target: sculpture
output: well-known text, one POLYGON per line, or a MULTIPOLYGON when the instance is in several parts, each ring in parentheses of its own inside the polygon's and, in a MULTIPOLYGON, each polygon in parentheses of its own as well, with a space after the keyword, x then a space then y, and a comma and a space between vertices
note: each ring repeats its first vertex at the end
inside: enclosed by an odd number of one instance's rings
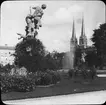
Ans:
POLYGON ((83 52, 81 58, 81 60, 84 64, 85 60, 86 54, 87 53, 83 52))
POLYGON ((43 12, 44 9, 46 9, 46 5, 44 4, 42 4, 40 8, 40 6, 32 7, 33 10, 34 8, 34 12, 35 13, 31 14, 31 7, 30 10, 30 14, 26 16, 25 20, 26 20, 27 25, 25 30, 26 32, 26 36, 18 33, 16 34, 20 35, 20 38, 19 39, 23 38, 24 40, 28 38, 35 38, 35 37, 38 33, 38 31, 36 31, 40 28, 38 27, 42 27, 41 19, 44 13, 43 12))

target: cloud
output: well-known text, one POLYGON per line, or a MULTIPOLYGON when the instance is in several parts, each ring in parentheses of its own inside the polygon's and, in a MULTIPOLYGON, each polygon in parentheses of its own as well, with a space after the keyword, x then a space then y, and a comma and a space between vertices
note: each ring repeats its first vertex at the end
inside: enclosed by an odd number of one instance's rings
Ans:
POLYGON ((61 24, 68 23, 73 20, 73 17, 77 17, 78 15, 82 13, 83 9, 81 6, 77 5, 72 5, 74 6, 66 7, 61 7, 58 9, 56 9, 58 10, 54 12, 53 15, 50 15, 46 14, 43 19, 43 23, 46 24, 50 25, 61 24))
POLYGON ((69 13, 68 9, 64 8, 61 8, 54 13, 56 14, 54 14, 57 19, 63 19, 61 20, 65 19, 64 20, 70 17, 70 13, 69 13))
POLYGON ((63 20, 68 19, 71 17, 72 17, 79 12, 81 12, 83 10, 82 7, 81 7, 77 5, 72 5, 74 6, 71 6, 67 8, 60 8, 56 11, 55 15, 57 19, 65 19, 63 20))

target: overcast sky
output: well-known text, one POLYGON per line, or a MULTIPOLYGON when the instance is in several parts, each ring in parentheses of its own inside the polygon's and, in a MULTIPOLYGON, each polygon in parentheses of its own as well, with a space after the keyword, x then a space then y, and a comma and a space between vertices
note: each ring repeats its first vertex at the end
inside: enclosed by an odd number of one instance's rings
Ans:
MULTIPOLYGON (((39 33, 37 38, 39 38, 42 42, 48 51, 51 51, 56 50, 60 52, 65 51, 69 51, 70 47, 70 40, 72 33, 72 26, 73 16, 75 21, 76 35, 78 40, 81 32, 81 24, 82 14, 84 15, 85 33, 88 39, 88 44, 91 45, 92 43, 90 40, 91 37, 95 28, 97 28, 100 23, 105 23, 105 4, 101 1, 29 1, 31 2, 25 1, 6 1, 2 3, 1 8, 1 28, 0 41, 0 45, 4 45, 7 44, 10 46, 14 46, 19 42, 18 37, 19 37, 16 33, 26 34, 25 33, 25 27, 26 25, 25 18, 29 13, 29 7, 37 6, 42 4, 46 4, 47 6, 46 10, 44 10, 44 14, 42 20, 42 28, 40 28, 38 33, 39 33)), ((32 12, 33 14, 33 9, 32 12)))

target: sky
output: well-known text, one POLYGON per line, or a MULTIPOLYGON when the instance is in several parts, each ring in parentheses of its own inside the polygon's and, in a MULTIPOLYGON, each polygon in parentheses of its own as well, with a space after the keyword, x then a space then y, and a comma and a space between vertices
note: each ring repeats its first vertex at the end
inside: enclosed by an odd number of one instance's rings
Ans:
MULTIPOLYGON (((0 45, 4 45, 6 44, 9 46, 14 46, 21 40, 18 40, 19 36, 18 37, 17 33, 25 34, 25 25, 26 27, 25 17, 30 13, 29 8, 32 7, 37 6, 41 6, 42 4, 46 4, 47 6, 48 7, 44 10, 44 14, 41 20, 42 22, 42 27, 39 29, 37 38, 41 40, 47 50, 51 52, 54 50, 61 52, 69 51, 70 49, 70 40, 72 33, 72 28, 73 18, 75 22, 76 38, 77 36, 78 40, 81 34, 81 24, 82 14, 84 17, 84 19, 85 33, 88 39, 88 45, 92 45, 92 43, 90 39, 92 37, 93 31, 94 29, 98 28, 99 24, 105 23, 105 8, 106 8, 104 3, 101 1, 70 1, 62 1, 58 0, 60 1, 6 1, 1 4, 1 23, 0 30, 1 34, 0 35, 0 45)), ((31 12, 33 13, 34 11, 32 10, 31 12)))

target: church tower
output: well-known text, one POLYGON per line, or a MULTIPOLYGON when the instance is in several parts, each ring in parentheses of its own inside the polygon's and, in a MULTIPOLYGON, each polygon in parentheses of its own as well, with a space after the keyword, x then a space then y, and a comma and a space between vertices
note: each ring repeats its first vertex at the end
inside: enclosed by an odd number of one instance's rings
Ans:
POLYGON ((84 21, 83 17, 82 20, 82 24, 81 31, 81 35, 79 39, 79 46, 82 48, 86 48, 87 46, 87 38, 85 34, 84 21))
POLYGON ((74 67, 75 62, 74 64, 75 61, 75 51, 78 45, 78 42, 77 41, 75 29, 74 21, 73 19, 72 32, 72 36, 70 42, 70 50, 68 58, 69 59, 68 64, 69 62, 69 68, 73 69, 74 67))
POLYGON ((72 33, 71 41, 70 42, 70 46, 75 48, 75 46, 76 48, 78 44, 75 31, 74 20, 73 20, 72 33))

